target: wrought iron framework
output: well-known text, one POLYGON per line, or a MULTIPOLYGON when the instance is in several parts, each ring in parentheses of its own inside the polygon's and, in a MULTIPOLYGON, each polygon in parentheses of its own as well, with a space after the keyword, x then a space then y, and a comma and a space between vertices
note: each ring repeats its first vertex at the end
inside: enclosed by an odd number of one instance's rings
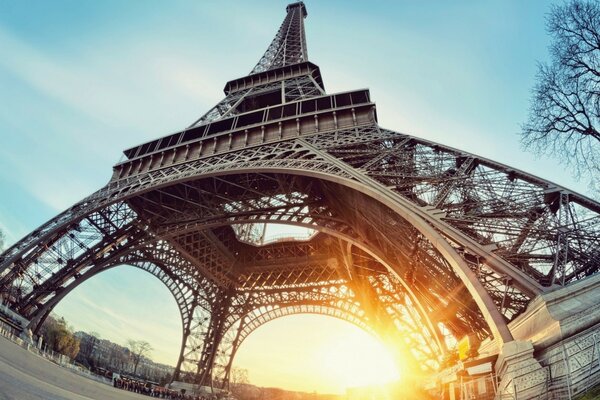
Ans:
POLYGON ((600 265, 600 203, 513 168, 453 148, 381 128, 368 89, 327 95, 318 66, 308 61, 304 31, 305 6, 301 2, 288 5, 286 18, 270 46, 250 75, 226 83, 224 100, 183 131, 125 150, 126 159, 115 166, 111 182, 20 240, 0 256, 0 287, 3 300, 37 329, 55 305, 80 283, 114 266, 130 263, 160 278, 173 294, 181 312, 183 328, 182 347, 174 378, 204 384, 227 384, 236 349, 253 330, 272 319, 296 313, 317 313, 344 319, 373 333, 386 342, 399 358, 415 360, 426 370, 437 370, 458 339, 469 334, 503 343, 513 339, 506 324, 520 314, 534 296, 598 272, 600 265), (265 245, 264 224, 296 225, 314 230, 315 234, 306 240, 281 239, 265 245))

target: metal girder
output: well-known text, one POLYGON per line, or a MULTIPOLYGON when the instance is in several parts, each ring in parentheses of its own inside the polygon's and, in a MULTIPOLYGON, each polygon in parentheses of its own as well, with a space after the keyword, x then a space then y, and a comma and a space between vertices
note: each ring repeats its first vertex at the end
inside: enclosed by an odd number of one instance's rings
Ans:
POLYGON ((521 171, 460 150, 379 127, 375 108, 367 89, 326 95, 318 66, 308 62, 303 22, 306 12, 303 2, 288 5, 286 17, 274 40, 250 75, 226 83, 225 98, 187 129, 124 151, 127 159, 115 165, 112 179, 107 185, 37 229, 0 255, 0 292, 4 301, 37 327, 59 301, 82 282, 116 265, 129 264, 142 268, 161 280, 175 297, 182 316, 183 339, 174 379, 226 385, 237 348, 253 330, 272 319, 295 313, 313 312, 345 319, 410 352, 423 368, 438 369, 442 355, 464 335, 475 333, 479 338, 512 339, 506 324, 520 314, 536 295, 597 273, 600 268, 600 203, 521 171), (264 238, 264 225, 270 223, 302 226, 319 232, 303 241, 284 239, 269 244, 264 238))
POLYGON ((370 332, 379 338, 389 343, 397 329, 403 339, 396 337, 398 344, 412 350, 410 358, 414 357, 425 370, 429 368, 433 370, 439 366, 440 352, 432 331, 425 338, 415 310, 410 311, 410 300, 396 282, 385 272, 377 274, 377 278, 373 278, 370 264, 373 260, 358 252, 356 259, 368 260, 368 265, 362 264, 353 266, 354 278, 340 283, 332 283, 319 287, 305 288, 301 290, 255 290, 238 297, 238 305, 230 311, 227 334, 231 339, 223 342, 216 354, 220 357, 217 381, 225 383, 227 379, 235 353, 245 338, 249 336, 254 330, 273 319, 293 314, 304 313, 313 313, 327 315, 348 321, 370 332), (387 326, 387 332, 383 335, 382 324, 387 326))
MULTIPOLYGON (((315 193, 319 193, 320 196, 327 193, 327 189, 323 185, 305 184, 301 180, 281 179, 271 176, 269 180, 267 175, 261 175, 260 178, 246 175, 228 177, 229 185, 223 184, 224 178, 219 178, 219 188, 221 191, 217 197, 228 204, 234 202, 238 204, 244 203, 249 204, 254 204, 255 210, 253 211, 247 207, 238 210, 248 216, 251 211, 257 214, 272 212, 278 209, 272 206, 270 201, 252 201, 257 198, 263 199, 269 195, 269 190, 263 189, 262 193, 258 193, 254 190, 248 190, 248 187, 252 187, 260 182, 266 188, 265 184, 274 185, 275 193, 303 193, 303 195, 296 195, 296 198, 307 200, 304 204, 317 204, 307 193, 307 188, 312 187, 315 193), (285 187, 278 187, 276 182, 286 182, 285 187), (247 200, 241 201, 233 196, 244 196, 247 200), (232 188, 238 188, 237 192, 233 192, 232 188), (224 191, 228 193, 227 196, 223 196, 224 191)), ((239 252, 241 258, 238 261, 238 265, 244 263, 244 259, 251 258, 253 254, 263 253, 268 254, 274 265, 279 262, 283 262, 284 254, 276 251, 272 246, 259 247, 260 250, 252 251, 256 247, 239 245, 231 251, 239 252)), ((254 274, 256 278, 252 280, 252 285, 257 287, 261 286, 261 282, 267 282, 274 276, 278 277, 283 276, 281 271, 274 267, 273 270, 264 272, 261 279, 259 274, 254 274)), ((366 227, 375 220, 372 216, 366 219, 351 215, 344 218, 354 221, 362 221, 361 224, 366 227)), ((186 218, 191 214, 187 205, 193 203, 188 201, 183 201, 175 207, 182 211, 186 218)), ((221 208, 215 201, 210 208, 214 211, 206 221, 206 223, 214 223, 217 219, 214 210, 221 208)), ((337 221, 338 227, 343 220, 341 217, 336 217, 331 208, 324 212, 319 210, 318 213, 325 214, 337 221)), ((307 247, 312 246, 311 251, 315 252, 314 243, 309 243, 288 245, 288 248, 299 249, 303 246, 307 247)), ((203 229, 201 224, 202 218, 198 221, 188 220, 184 224, 192 224, 194 230, 203 229)), ((353 194, 337 193, 332 193, 327 197, 336 198, 344 198, 351 199, 353 194)), ((215 183, 205 183, 201 184, 192 182, 187 186, 194 187, 216 187, 215 183)), ((311 210, 309 209, 305 214, 300 213, 296 216, 303 219, 311 218, 311 210)), ((377 206, 372 206, 365 203, 364 206, 353 207, 353 209, 369 209, 375 207, 374 210, 377 210, 377 206)), ((391 241, 396 243, 406 242, 399 231, 400 237, 391 241)), ((174 220, 163 221, 173 230, 174 220)), ((413 250, 400 250, 408 257, 413 250)), ((444 297, 445 290, 438 290, 439 297, 444 297)), ((398 249, 394 249, 387 251, 390 253, 399 253, 398 249)), ((427 281, 428 277, 427 274, 423 274, 423 281, 427 281)), ((290 269, 285 276, 291 276, 293 273, 290 269)), ((457 279, 455 278, 450 288, 456 285, 457 279)), ((275 198, 281 203, 284 199, 281 197, 275 198)), ((229 218, 233 218, 235 214, 228 213, 229 218)), ((285 244, 278 244, 273 246, 285 247, 285 244)), ((353 231, 344 227, 343 232, 353 231)), ((337 206, 343 210, 344 204, 337 206)), ((441 270, 448 269, 442 265, 441 270)), ((274 219, 272 213, 270 219, 274 219)), ((444 281, 440 277, 438 281, 444 281)), ((317 220, 316 224, 318 227, 319 223, 317 220)), ((426 258, 429 256, 425 255, 422 257, 426 258)), ((482 336, 486 336, 485 332, 482 336)), ((465 315, 469 313, 464 312, 465 315)))
POLYGON ((302 2, 287 5, 287 14, 281 26, 272 42, 265 53, 253 69, 250 74, 261 72, 270 69, 300 62, 308 60, 306 41, 303 21, 306 16, 306 8, 302 2))
POLYGON ((598 234, 594 225, 599 221, 600 206, 592 200, 558 187, 551 183, 504 165, 445 146, 374 127, 360 137, 345 134, 343 140, 314 137, 307 138, 310 142, 323 147, 330 153, 359 169, 371 159, 379 158, 382 151, 397 143, 405 143, 405 151, 398 151, 370 167, 365 174, 402 195, 440 221, 444 233, 450 235, 461 234, 468 237, 456 241, 474 240, 482 246, 490 248, 490 253, 501 257, 520 270, 543 286, 551 284, 550 274, 559 226, 574 226, 577 238, 570 239, 578 242, 579 256, 573 257, 571 280, 583 277, 592 273, 586 254, 598 246, 598 234), (568 204, 560 207, 565 210, 562 224, 556 221, 555 214, 558 209, 559 193, 569 194, 568 204), (442 206, 436 203, 435 196, 441 189, 448 186, 448 182, 452 182, 452 189, 447 192, 448 201, 442 206), (464 160, 471 160, 468 174, 456 177, 457 166, 465 165, 464 160), (353 159, 354 154, 363 154, 360 160, 353 159), (453 171, 453 179, 448 179, 448 171, 453 171))
POLYGON ((141 236, 136 214, 124 203, 116 203, 76 221, 72 221, 68 227, 52 232, 50 241, 40 243, 34 248, 14 261, 12 269, 7 262, 0 276, 0 286, 3 298, 26 315, 41 301, 50 295, 61 286, 66 284, 85 269, 110 257, 114 253, 131 246, 141 236))
POLYGON ((221 291, 218 295, 212 305, 210 316, 210 321, 204 339, 203 346, 197 369, 195 383, 205 386, 212 385, 213 372, 214 362, 217 355, 217 350, 224 334, 224 325, 229 313, 229 309, 233 293, 230 291, 221 291))
POLYGON ((320 96, 325 94, 323 88, 309 75, 305 75, 279 81, 256 85, 249 88, 228 93, 225 98, 192 124, 187 129, 211 123, 211 122, 241 114, 243 113, 247 103, 251 103, 253 99, 266 94, 278 92, 277 95, 280 96, 280 102, 290 102, 320 96))

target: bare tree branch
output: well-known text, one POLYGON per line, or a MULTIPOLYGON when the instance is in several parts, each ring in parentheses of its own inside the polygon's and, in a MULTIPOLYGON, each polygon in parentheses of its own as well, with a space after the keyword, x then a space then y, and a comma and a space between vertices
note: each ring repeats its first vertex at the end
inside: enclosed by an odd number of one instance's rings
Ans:
POLYGON ((600 193, 600 131, 600 3, 591 1, 573 0, 568 4, 552 6, 547 21, 547 28, 553 40, 550 50, 551 63, 539 65, 536 85, 533 90, 529 118, 522 128, 522 143, 525 148, 536 153, 556 156, 565 166, 571 168, 575 177, 589 180, 590 189, 596 194, 600 193))
POLYGON ((147 342, 142 340, 137 340, 127 339, 127 346, 129 349, 134 363, 134 367, 133 374, 136 375, 138 365, 141 359, 146 356, 150 354, 153 349, 151 345, 147 342))

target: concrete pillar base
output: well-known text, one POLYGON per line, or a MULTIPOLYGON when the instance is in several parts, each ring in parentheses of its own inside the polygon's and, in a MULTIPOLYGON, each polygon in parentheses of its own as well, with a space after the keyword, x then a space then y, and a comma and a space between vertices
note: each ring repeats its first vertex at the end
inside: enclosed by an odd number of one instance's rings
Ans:
POLYGON ((504 344, 496 362, 496 371, 499 381, 496 399, 508 399, 521 400, 536 399, 541 394, 546 393, 547 387, 548 373, 533 356, 533 344, 529 341, 512 341, 504 344))

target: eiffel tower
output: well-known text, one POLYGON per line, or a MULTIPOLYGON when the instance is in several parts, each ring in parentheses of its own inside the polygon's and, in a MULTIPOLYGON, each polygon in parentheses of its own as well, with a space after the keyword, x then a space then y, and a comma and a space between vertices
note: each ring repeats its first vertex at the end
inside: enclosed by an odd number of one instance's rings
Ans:
POLYGON ((162 281, 175 297, 183 323, 182 344, 173 380, 226 386, 237 349, 254 330, 274 319, 297 313, 323 314, 348 321, 380 337, 398 360, 420 366, 424 373, 433 373, 446 367, 462 337, 472 338, 475 355, 479 343, 500 350, 515 339, 509 325, 535 297, 597 273, 600 267, 600 203, 514 168, 457 149, 379 127, 375 105, 367 89, 327 94, 319 67, 308 60, 304 26, 307 10, 302 1, 288 5, 283 23, 261 59, 248 75, 225 83, 225 98, 186 129, 123 151, 126 159, 114 166, 110 182, 29 234, 0 255, 0 286, 2 299, 23 328, 36 332, 57 303, 81 283, 113 267, 126 264, 145 270, 162 281), (305 227, 306 238, 269 236, 268 231, 277 225, 305 227))

